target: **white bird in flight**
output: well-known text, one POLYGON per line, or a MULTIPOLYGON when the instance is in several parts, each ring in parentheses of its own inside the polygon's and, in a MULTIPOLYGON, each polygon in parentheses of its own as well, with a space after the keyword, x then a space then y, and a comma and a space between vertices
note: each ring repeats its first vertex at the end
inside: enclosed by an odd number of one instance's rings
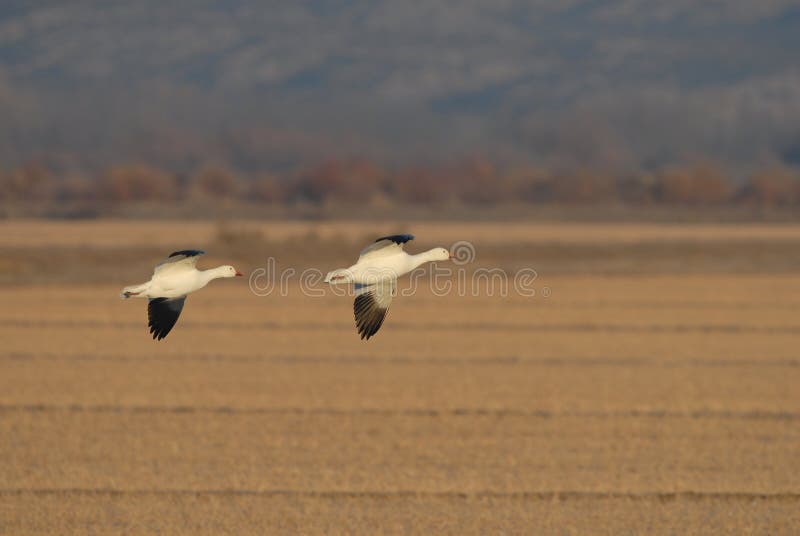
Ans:
POLYGON ((380 329, 392 300, 396 285, 397 278, 428 262, 449 260, 453 257, 446 248, 439 247, 414 255, 407 254, 402 247, 405 243, 415 238, 411 234, 401 234, 379 238, 360 252, 357 263, 348 268, 335 270, 328 273, 324 281, 330 284, 354 284, 356 296, 354 303, 354 314, 357 328, 362 340, 370 338, 380 329))
POLYGON ((203 288, 213 279, 243 276, 232 266, 226 265, 207 270, 198 270, 196 266, 198 257, 206 252, 199 250, 182 250, 173 252, 167 259, 156 265, 152 278, 147 283, 125 287, 120 295, 124 299, 132 297, 148 298, 148 323, 153 339, 161 340, 170 332, 180 316, 187 294, 203 288))

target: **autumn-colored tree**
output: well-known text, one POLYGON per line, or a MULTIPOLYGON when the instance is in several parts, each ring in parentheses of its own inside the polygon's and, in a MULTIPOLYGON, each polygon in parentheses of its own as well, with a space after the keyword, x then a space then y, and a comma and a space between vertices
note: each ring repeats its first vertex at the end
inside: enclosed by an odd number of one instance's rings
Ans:
POLYGON ((765 207, 776 206, 784 206, 797 203, 800 198, 800 175, 785 167, 774 167, 758 171, 748 178, 740 193, 740 199, 748 203, 765 207))
POLYGON ((588 168, 580 168, 580 169, 556 175, 552 183, 554 200, 566 203, 585 203, 609 201, 615 199, 616 191, 613 178, 610 174, 594 171, 588 168))
POLYGON ((119 203, 150 201, 166 201, 173 200, 177 193, 177 182, 174 176, 155 168, 141 164, 115 166, 106 172, 101 180, 101 194, 106 200, 119 203))
POLYGON ((734 189, 732 183, 723 174, 719 167, 710 163, 700 163, 695 165, 669 168, 659 174, 656 189, 658 199, 662 202, 672 204, 707 205, 721 204, 731 200, 734 189))
POLYGON ((94 202, 98 200, 96 185, 95 181, 91 178, 85 175, 79 174, 71 174, 61 179, 58 191, 57 198, 62 201, 94 202))
POLYGON ((203 166, 191 177, 190 191, 193 196, 197 197, 214 199, 219 200, 230 200, 234 198, 239 194, 240 188, 240 182, 237 176, 229 169, 223 166, 215 164, 203 166))
POLYGON ((447 175, 443 171, 428 167, 408 167, 399 170, 392 174, 389 186, 389 193, 392 198, 401 202, 419 204, 440 203, 452 196, 452 192, 447 175))
POLYGON ((654 174, 647 172, 634 172, 624 175, 619 178, 616 185, 617 193, 617 197, 624 203, 639 206, 652 204, 655 200, 657 179, 654 174))
POLYGON ((248 199, 255 201, 275 204, 283 202, 287 197, 287 186, 282 182, 280 177, 272 174, 264 174, 253 179, 250 185, 248 195, 248 199))
POLYGON ((506 179, 510 193, 513 199, 531 203, 544 203, 552 200, 552 175, 543 168, 525 165, 512 168, 506 174, 506 179))
POLYGON ((317 202, 331 201, 350 202, 360 202, 367 201, 380 191, 386 179, 386 173, 379 167, 366 159, 354 159, 352 160, 330 160, 302 171, 296 179, 296 195, 317 202))
POLYGON ((502 175, 487 158, 470 158, 454 167, 449 173, 450 177, 448 182, 454 185, 461 199, 467 203, 474 204, 492 204, 509 201, 513 196, 511 185, 506 176, 502 175))
POLYGON ((54 198, 57 187, 55 179, 48 169, 37 162, 32 161, 24 164, 8 173, 0 176, 0 187, 4 198, 11 201, 32 202, 49 200, 54 198))

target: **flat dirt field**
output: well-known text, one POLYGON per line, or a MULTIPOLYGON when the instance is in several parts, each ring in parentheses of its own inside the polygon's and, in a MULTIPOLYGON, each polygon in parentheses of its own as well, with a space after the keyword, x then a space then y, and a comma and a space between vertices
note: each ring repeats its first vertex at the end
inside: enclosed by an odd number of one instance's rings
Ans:
MULTIPOLYGON (((508 292, 473 279, 473 265, 465 265, 465 284, 459 289, 460 266, 451 265, 453 290, 441 296, 423 278, 414 295, 397 297, 381 331, 369 342, 358 339, 352 320, 352 297, 334 295, 314 281, 301 288, 297 277, 265 297, 252 293, 246 278, 217 281, 189 298, 174 332, 158 343, 147 334, 145 300, 119 300, 120 287, 149 279, 149 268, 173 248, 204 247, 203 269, 228 260, 211 224, 6 222, 0 228, 0 534, 473 534, 800 534, 800 272, 792 259, 800 240, 797 226, 537 226, 436 223, 409 225, 419 239, 408 251, 478 237, 476 265, 536 269, 539 277, 524 284, 535 296, 520 296, 511 271, 508 292), (655 264, 648 252, 662 252, 671 251, 669 264, 655 264), (599 259, 597 252, 613 251, 613 258, 599 259)), ((317 240, 348 235, 350 224, 265 224, 292 256, 309 255, 285 245, 313 233, 317 240)), ((341 252, 319 251, 322 272, 354 261, 359 247, 341 252)), ((282 253, 243 249, 233 259, 241 270, 252 271, 266 255, 282 253)))

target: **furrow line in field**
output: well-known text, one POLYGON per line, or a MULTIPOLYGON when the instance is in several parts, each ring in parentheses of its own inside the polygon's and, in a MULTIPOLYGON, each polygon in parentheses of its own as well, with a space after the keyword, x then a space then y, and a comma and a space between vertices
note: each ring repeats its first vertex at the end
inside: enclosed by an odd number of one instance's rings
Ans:
POLYGON ((79 362, 134 363, 151 361, 164 362, 211 362, 298 365, 335 364, 398 365, 436 365, 517 366, 620 367, 652 367, 665 368, 688 367, 733 367, 746 366, 769 367, 800 367, 800 359, 752 358, 748 359, 734 358, 705 359, 697 358, 686 358, 666 359, 657 357, 607 358, 579 357, 534 357, 512 356, 482 357, 450 357, 434 356, 428 357, 398 356, 379 357, 371 356, 287 356, 178 353, 137 355, 97 354, 64 354, 49 352, 11 352, 0 355, 0 361, 58 361, 79 362))
MULTIPOLYGON (((444 300, 438 297, 413 296, 414 306, 433 305, 440 309, 452 309, 463 310, 464 306, 479 308, 480 304, 475 299, 496 298, 504 309, 515 308, 528 309, 535 305, 549 309, 597 308, 608 309, 622 309, 626 310, 651 309, 661 310, 668 309, 710 309, 739 310, 758 309, 781 310, 800 310, 800 301, 794 301, 779 297, 772 301, 706 301, 684 300, 572 300, 543 298, 538 295, 532 299, 518 298, 511 296, 504 297, 481 294, 480 296, 463 296, 466 301, 454 301, 444 300)), ((256 300, 243 303, 241 297, 216 296, 212 298, 199 298, 197 302, 203 305, 234 305, 241 309, 251 309, 264 312, 264 303, 256 300)), ((61 298, 47 297, 48 305, 64 305, 73 308, 81 305, 97 307, 97 298, 88 298, 72 296, 61 298)), ((342 303, 337 296, 329 300, 316 300, 313 306, 329 309, 342 309, 342 303)), ((295 302, 290 302, 291 306, 302 307, 304 303, 299 300, 295 302)), ((265 299, 271 296, 256 296, 265 299)), ((285 298, 292 299, 290 294, 285 298)))
POLYGON ((315 499, 382 499, 386 500, 401 499, 441 499, 450 500, 495 499, 545 501, 590 500, 653 500, 662 502, 716 500, 728 500, 751 501, 755 500, 800 502, 800 492, 779 492, 771 493, 740 491, 715 491, 711 492, 693 491, 661 492, 578 491, 574 490, 556 491, 446 491, 404 490, 388 491, 260 489, 127 489, 105 488, 0 488, 0 496, 34 495, 39 496, 63 496, 72 495, 120 497, 131 496, 229 496, 284 497, 315 499))
MULTIPOLYGON (((498 322, 482 322, 416 323, 392 322, 392 330, 427 331, 448 331, 583 332, 636 333, 668 333, 781 334, 800 334, 800 325, 763 326, 742 324, 614 324, 582 323, 542 324, 513 324, 498 322)), ((277 330, 336 330, 351 329, 350 324, 297 322, 293 323, 269 322, 239 323, 186 321, 181 324, 182 329, 224 330, 228 331, 277 330)), ((116 322, 84 320, 47 320, 5 319, 0 321, 0 327, 27 328, 35 329, 48 328, 105 328, 122 329, 137 328, 142 329, 144 324, 140 322, 116 322)))
POLYGON ((553 418, 588 418, 597 419, 620 418, 656 418, 770 420, 785 421, 800 421, 800 412, 755 410, 745 411, 703 409, 690 411, 680 411, 657 409, 640 409, 600 411, 497 408, 395 408, 271 407, 196 406, 188 405, 155 406, 145 405, 91 405, 75 404, 61 405, 39 404, 0 404, 0 413, 24 412, 33 413, 65 412, 72 413, 187 414, 242 414, 346 416, 371 415, 389 417, 426 417, 430 418, 453 417, 490 417, 494 418, 515 417, 548 419, 553 418))

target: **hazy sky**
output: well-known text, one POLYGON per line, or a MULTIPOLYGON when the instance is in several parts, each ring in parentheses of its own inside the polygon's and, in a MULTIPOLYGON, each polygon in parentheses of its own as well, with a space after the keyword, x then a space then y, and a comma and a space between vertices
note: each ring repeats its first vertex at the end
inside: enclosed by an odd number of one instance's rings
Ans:
POLYGON ((42 153, 77 164, 146 159, 179 168, 209 157, 229 159, 244 167, 278 166, 331 154, 366 155, 390 161, 447 157, 474 152, 547 164, 590 164, 616 167, 655 166, 703 154, 741 168, 776 161, 800 164, 800 0, 668 0, 408 1, 299 2, 166 0, 106 1, 2 1, 0 11, 0 167, 42 153))

